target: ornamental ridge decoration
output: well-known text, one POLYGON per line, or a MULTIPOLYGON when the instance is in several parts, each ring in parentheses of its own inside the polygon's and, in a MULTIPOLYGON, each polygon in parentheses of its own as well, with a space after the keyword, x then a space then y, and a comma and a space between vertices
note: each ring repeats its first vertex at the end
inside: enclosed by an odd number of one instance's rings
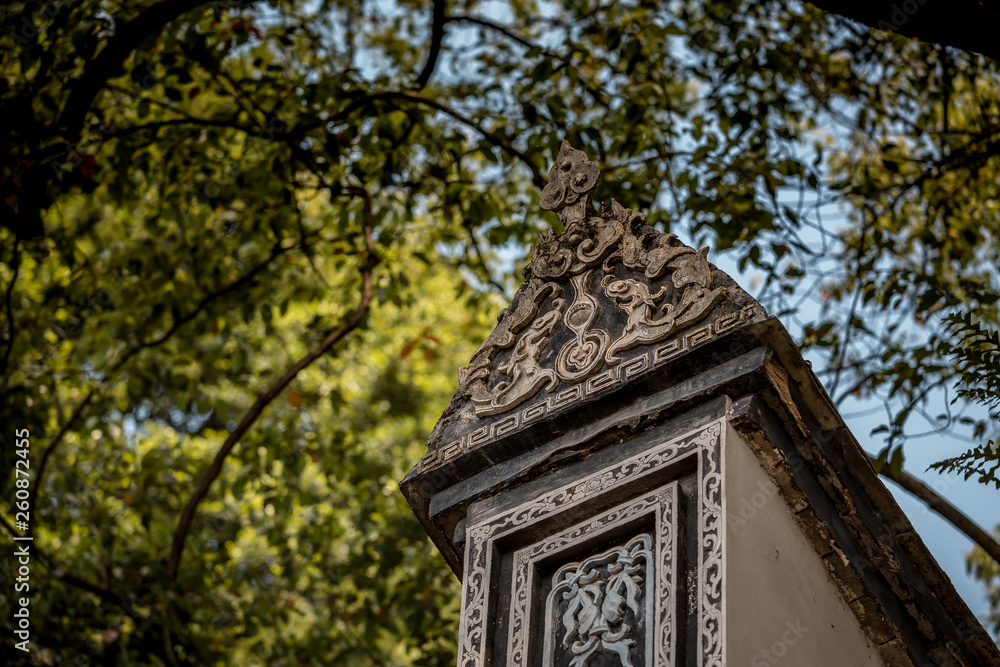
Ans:
POLYGON ((477 418, 506 413, 541 392, 553 393, 561 386, 580 385, 605 370, 617 374, 617 367, 623 363, 621 352, 678 338, 682 331, 700 322, 722 301, 730 296, 731 287, 713 284, 712 271, 707 259, 707 248, 698 251, 680 242, 675 235, 657 232, 645 224, 645 217, 613 201, 595 216, 591 197, 601 174, 598 165, 564 141, 540 196, 541 208, 557 212, 564 229, 559 235, 550 228, 532 249, 525 283, 498 319, 498 325, 473 356, 468 367, 459 370, 459 392, 472 401, 477 418), (602 318, 602 306, 612 312, 602 318))

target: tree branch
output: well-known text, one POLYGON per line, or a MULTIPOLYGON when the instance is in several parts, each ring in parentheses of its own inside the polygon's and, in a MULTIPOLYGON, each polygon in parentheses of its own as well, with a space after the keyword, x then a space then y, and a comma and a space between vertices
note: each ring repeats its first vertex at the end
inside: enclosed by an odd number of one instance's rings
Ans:
POLYGON ((524 163, 531 170, 533 183, 540 188, 545 186, 546 181, 534 160, 522 152, 516 149, 506 141, 494 133, 487 130, 474 120, 466 117, 447 106, 437 101, 409 91, 396 92, 386 91, 371 94, 371 98, 396 99, 406 99, 433 108, 446 114, 477 131, 491 143, 524 163))
MULTIPOLYGON (((80 139, 86 119, 97 96, 109 80, 123 74, 122 65, 130 54, 169 23, 198 6, 209 4, 210 0, 163 0, 142 11, 132 19, 120 24, 95 57, 87 59, 82 74, 69 87, 69 94, 58 115, 47 131, 62 137, 69 145, 75 145, 80 139)), ((24 171, 15 209, 4 199, 0 199, 0 221, 20 238, 32 238, 45 234, 40 212, 48 205, 45 192, 53 177, 53 170, 41 160, 24 171)), ((252 4, 245 1, 239 4, 252 4)))
MULTIPOLYGON (((531 170, 533 183, 541 189, 547 182, 536 162, 530 157, 517 149, 498 135, 483 128, 481 124, 461 114, 444 104, 412 91, 376 91, 360 97, 343 109, 329 118, 325 123, 337 123, 348 117, 352 113, 372 101, 380 99, 393 100, 407 100, 436 109, 473 129, 494 145, 525 164, 531 170)), ((120 137, 147 130, 156 131, 164 127, 184 125, 223 127, 254 133, 258 130, 224 119, 175 118, 136 126, 127 127, 107 135, 109 137, 120 137)), ((302 152, 296 143, 309 131, 317 128, 320 124, 310 124, 274 133, 275 138, 287 144, 295 151, 302 152)))
MULTIPOLYGON (((122 64, 131 52, 138 48, 142 42, 155 34, 169 23, 186 13, 202 5, 209 4, 210 0, 163 0, 142 11, 134 18, 120 26, 97 55, 87 63, 82 74, 71 87, 70 95, 60 114, 59 125, 65 133, 64 137, 74 143, 82 130, 84 121, 95 98, 108 80, 120 74, 122 64)), ((253 3, 242 2, 248 6, 253 3)))
POLYGON ((80 402, 43 451, 30 492, 28 512, 30 516, 34 514, 43 476, 50 458, 63 440, 66 434, 93 398, 96 390, 92 388, 80 402))
POLYGON ((225 460, 239 441, 271 402, 276 398, 299 373, 360 325, 370 306, 373 294, 372 281, 372 270, 379 261, 375 251, 372 236, 371 209, 370 195, 364 198, 364 232, 367 250, 367 257, 361 269, 362 277, 361 299, 356 310, 339 326, 330 332, 319 345, 294 364, 264 392, 260 394, 234 430, 225 440, 192 496, 184 507, 173 536, 171 550, 167 563, 167 574, 172 581, 176 579, 186 540, 199 504, 207 495, 213 482, 220 474, 225 460))
POLYGON ((497 289, 501 295, 505 294, 505 287, 493 277, 486 263, 484 254, 474 233, 472 225, 463 225, 467 232, 470 242, 470 246, 473 250, 475 254, 479 264, 482 269, 487 282, 497 289))
POLYGON ((175 320, 169 329, 158 337, 150 341, 142 341, 136 346, 129 350, 127 354, 112 367, 110 373, 116 372, 128 358, 140 350, 155 347, 163 343, 184 324, 192 320, 200 314, 208 305, 222 297, 241 288, 250 282, 259 274, 278 256, 283 253, 279 242, 272 247, 271 252, 267 259, 259 263, 239 278, 222 288, 203 297, 195 307, 187 314, 175 320))
MULTIPOLYGON (((562 62, 569 67, 574 67, 570 57, 556 53, 519 36, 509 29, 503 26, 481 18, 468 15, 448 15, 447 22, 461 22, 474 24, 497 32, 518 44, 528 49, 537 48, 542 56, 562 62)), ((604 93, 591 82, 581 75, 580 80, 595 102, 607 108, 609 103, 604 98, 604 93)))
POLYGON ((0 372, 3 376, 4 380, 3 384, 6 386, 7 371, 14 344, 15 334, 15 330, 12 303, 12 294, 19 274, 20 264, 21 266, 19 247, 20 239, 16 238, 13 247, 13 257, 11 263, 13 273, 5 294, 5 304, 9 333, 9 337, 0 372))
MULTIPOLYGON (((126 598, 119 593, 110 588, 102 587, 70 571, 64 567, 56 564, 44 551, 32 543, 31 547, 56 579, 96 595, 100 598, 121 606, 124 611, 134 620, 138 621, 139 617, 126 598)), ((0 515, 0 524, 14 537, 22 536, 0 515)))
POLYGON ((445 22, 447 22, 445 0, 434 0, 430 47, 425 65, 415 81, 413 91, 419 91, 425 88, 434 71, 439 55, 444 35, 445 22))
MULTIPOLYGON (((239 278, 222 288, 205 296, 187 315, 177 319, 165 333, 150 341, 141 341, 126 352, 105 374, 105 378, 110 378, 133 356, 140 351, 158 346, 167 340, 184 324, 192 320, 210 304, 219 298, 244 286, 265 268, 282 252, 279 243, 274 246, 270 256, 239 278)), ((34 512, 48 462, 63 440, 66 434, 75 423, 94 396, 96 388, 90 390, 45 448, 38 466, 30 493, 29 502, 29 513, 34 512)))
POLYGON ((966 535, 996 561, 1000 564, 1000 544, 990 535, 963 513, 927 486, 901 469, 898 475, 893 474, 890 466, 886 464, 879 467, 877 460, 873 457, 868 457, 879 474, 895 482, 905 490, 923 501, 929 507, 966 535))
MULTIPOLYGON (((450 22, 463 22, 470 23, 496 31, 524 47, 530 49, 535 47, 536 45, 525 39, 519 36, 503 26, 480 18, 467 15, 453 15, 446 18, 450 22)), ((558 58, 557 55, 543 49, 542 54, 553 58, 558 58)))

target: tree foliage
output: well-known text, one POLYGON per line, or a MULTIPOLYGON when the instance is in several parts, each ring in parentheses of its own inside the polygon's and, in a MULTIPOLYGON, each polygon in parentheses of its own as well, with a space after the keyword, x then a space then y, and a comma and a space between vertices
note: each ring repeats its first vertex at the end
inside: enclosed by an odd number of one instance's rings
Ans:
MULTIPOLYGON (((992 420, 1000 421, 1000 364, 1000 332, 990 330, 967 316, 951 315, 944 319, 952 326, 957 338, 963 342, 955 354, 957 363, 956 371, 960 374, 956 400, 967 399, 986 407, 992 420)), ((975 475, 981 483, 987 484, 991 483, 1000 489, 1000 478, 997 474, 1000 467, 1000 455, 997 443, 991 440, 986 444, 971 448, 964 454, 946 459, 930 466, 943 472, 962 472, 966 480, 975 475)), ((976 435, 981 437, 986 430, 978 427, 976 435)))
MULTIPOLYGON (((539 214, 536 193, 563 137, 602 162, 598 198, 648 210, 650 222, 731 253, 761 280, 757 295, 772 313, 791 323, 837 402, 874 395, 888 407, 883 455, 903 464, 903 442, 921 431, 966 433, 980 449, 950 466, 986 476, 997 451, 982 443, 995 426, 1000 115, 998 64, 984 57, 871 30, 798 2, 511 2, 446 1, 95 2, 12 3, 4 6, 0 87, 0 278, 2 313, 0 422, 32 432, 32 523, 41 566, 34 581, 36 645, 50 664, 445 664, 453 657, 457 598, 454 583, 394 489, 454 387, 453 367, 467 360, 516 280, 503 258, 522 249, 556 219, 539 214), (178 529, 185 505, 192 511, 189 530, 178 529)), ((13 476, 4 476, 1 506, 8 517, 13 476)))
MULTIPOLYGON (((986 592, 991 608, 990 614, 983 624, 995 634, 1000 634, 1000 564, 986 553, 983 549, 976 547, 967 556, 966 561, 967 569, 978 579, 984 582, 986 588, 986 592)), ((1000 525, 994 531, 994 536, 1000 539, 1000 525)))

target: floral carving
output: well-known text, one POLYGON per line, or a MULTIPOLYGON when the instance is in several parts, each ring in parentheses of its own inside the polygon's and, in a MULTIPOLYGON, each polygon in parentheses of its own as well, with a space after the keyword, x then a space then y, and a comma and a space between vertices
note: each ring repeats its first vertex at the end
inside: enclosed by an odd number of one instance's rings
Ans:
MULTIPOLYGON (((643 581, 651 575, 652 541, 650 535, 640 535, 624 545, 579 563, 569 563, 556 572, 546 606, 546 619, 550 626, 556 626, 555 615, 559 599, 568 603, 561 616, 562 636, 561 646, 572 653, 571 667, 585 667, 592 658, 601 653, 617 655, 622 667, 633 667, 629 648, 635 644, 633 637, 646 622, 643 581), (635 627, 631 623, 627 613, 631 609, 635 627)), ((546 636, 551 642, 546 652, 546 663, 551 664, 554 647, 555 627, 546 636)))

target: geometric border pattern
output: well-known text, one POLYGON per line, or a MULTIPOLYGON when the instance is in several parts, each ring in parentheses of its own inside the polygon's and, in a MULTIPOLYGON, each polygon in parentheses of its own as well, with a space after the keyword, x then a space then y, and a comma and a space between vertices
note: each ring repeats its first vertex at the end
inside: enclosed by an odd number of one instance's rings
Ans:
POLYGON ((466 452, 476 449, 522 429, 537 421, 565 412, 586 399, 609 392, 691 350, 740 326, 751 319, 760 307, 755 304, 749 304, 740 311, 723 316, 713 323, 689 331, 684 334, 609 368, 586 380, 550 395, 541 401, 515 411, 503 419, 482 427, 427 454, 418 465, 421 472, 440 466, 466 452))
POLYGON ((697 456, 699 557, 697 564, 698 595, 699 663, 705 667, 725 667, 724 622, 724 511, 722 443, 723 420, 718 420, 687 434, 640 453, 540 496, 517 507, 486 517, 467 529, 458 662, 458 667, 486 667, 487 613, 494 593, 489 590, 492 572, 497 566, 493 544, 499 538, 524 529, 614 489, 619 489, 690 456, 697 456))

